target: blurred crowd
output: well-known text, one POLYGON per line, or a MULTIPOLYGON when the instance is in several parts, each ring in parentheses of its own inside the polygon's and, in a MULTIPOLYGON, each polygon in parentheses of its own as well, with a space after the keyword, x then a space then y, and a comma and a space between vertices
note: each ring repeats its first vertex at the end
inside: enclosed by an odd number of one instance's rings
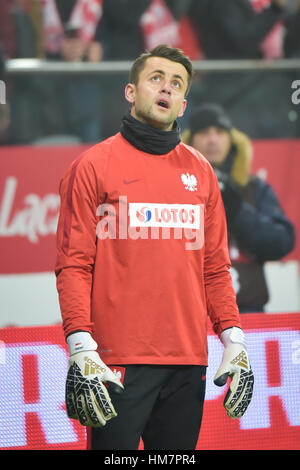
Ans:
MULTIPOLYGON (((115 74, 74 76, 60 74, 56 77, 38 74, 5 77, 5 64, 8 59, 19 58, 37 58, 49 61, 86 62, 133 60, 141 53, 162 43, 181 48, 192 60, 213 59, 263 59, 300 58, 300 0, 19 0, 0 0, 0 78, 7 83, 7 105, 0 105, 0 143, 5 144, 37 143, 48 137, 60 135, 66 139, 70 136, 77 142, 96 142, 117 131, 121 117, 127 110, 127 102, 119 100, 128 75, 115 74)), ((196 73, 186 119, 203 102, 212 101, 224 106, 241 129, 254 138, 298 137, 300 133, 300 115, 291 102, 291 82, 296 78, 295 71, 265 72, 254 70, 250 72, 196 73)))

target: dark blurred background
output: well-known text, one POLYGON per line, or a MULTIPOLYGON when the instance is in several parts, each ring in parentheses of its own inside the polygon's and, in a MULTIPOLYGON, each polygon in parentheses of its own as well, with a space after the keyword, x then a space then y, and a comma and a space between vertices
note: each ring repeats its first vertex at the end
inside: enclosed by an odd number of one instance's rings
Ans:
POLYGON ((1 76, 6 85, 6 106, 1 106, 0 127, 0 141, 1 145, 64 142, 96 142, 118 131, 121 118, 128 108, 123 90, 127 81, 130 63, 141 53, 161 43, 179 47, 195 62, 196 73, 186 114, 180 125, 184 128, 194 108, 204 102, 217 102, 223 105, 240 128, 252 138, 297 138, 300 134, 299 108, 291 100, 291 84, 299 78, 299 66, 282 65, 283 61, 300 60, 300 0, 63 0, 0 0, 0 13, 1 76), (242 71, 236 63, 241 60, 264 61, 264 66, 254 63, 242 71), (271 70, 265 66, 266 59, 272 66, 271 70))

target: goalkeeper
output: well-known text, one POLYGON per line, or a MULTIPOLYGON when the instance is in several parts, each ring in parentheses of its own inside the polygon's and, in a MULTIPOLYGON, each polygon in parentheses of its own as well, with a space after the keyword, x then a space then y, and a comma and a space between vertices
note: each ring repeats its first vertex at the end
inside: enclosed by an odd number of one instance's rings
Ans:
POLYGON ((129 82, 125 88, 125 97, 130 105, 130 111, 122 120, 120 132, 88 150, 76 159, 67 171, 60 184, 61 206, 57 235, 56 276, 64 330, 70 354, 66 386, 66 404, 68 416, 88 427, 92 450, 136 450, 142 437, 145 449, 192 450, 196 448, 201 424, 206 381, 207 353, 207 313, 224 347, 224 354, 215 378, 215 384, 221 386, 231 379, 224 403, 225 410, 231 418, 241 418, 252 400, 253 376, 230 273, 225 213, 217 178, 211 166, 199 152, 181 142, 179 129, 176 119, 184 114, 193 73, 191 61, 180 50, 161 45, 137 58, 131 69, 129 82))

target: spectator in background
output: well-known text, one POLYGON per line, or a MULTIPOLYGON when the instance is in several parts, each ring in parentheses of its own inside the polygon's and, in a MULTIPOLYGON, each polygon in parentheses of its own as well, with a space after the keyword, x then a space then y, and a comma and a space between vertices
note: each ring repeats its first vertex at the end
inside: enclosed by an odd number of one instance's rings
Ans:
POLYGON ((100 42, 94 39, 96 31, 102 15, 102 0, 43 0, 43 21, 44 43, 45 54, 47 58, 56 60, 97 62, 101 60, 102 56, 102 47, 100 42))
POLYGON ((2 0, 0 4, 0 43, 2 51, 3 58, 8 59, 16 57, 16 36, 13 19, 12 12, 12 3, 8 0, 2 0))
MULTIPOLYGON (((101 140, 101 104, 99 80, 88 76, 81 77, 59 76, 32 76, 13 78, 13 93, 11 105, 11 118, 10 143, 25 144, 34 143, 47 136, 72 135, 77 141, 92 142, 101 140)), ((5 0, 1 5, 13 26, 10 33, 6 35, 12 51, 14 45, 14 55, 9 58, 44 58, 50 60, 95 62, 101 60, 102 54, 101 44, 92 40, 98 24, 101 19, 101 0, 15 0, 9 1, 5 0)), ((6 29, 10 23, 0 15, 6 29)))
POLYGON ((284 12, 283 7, 286 0, 226 0, 226 6, 223 0, 194 0, 189 12, 191 21, 194 26, 207 58, 212 59, 254 59, 263 58, 267 53, 269 58, 271 54, 269 46, 269 51, 265 53, 262 47, 264 41, 272 31, 273 39, 273 58, 282 55, 276 43, 278 40, 278 35, 282 34, 280 26, 284 12))
POLYGON ((96 33, 96 38, 103 46, 103 60, 131 60, 144 51, 145 44, 142 30, 140 24, 142 16, 151 4, 151 0, 103 0, 103 11, 101 23, 99 23, 96 33))
POLYGON ((300 0, 294 0, 294 11, 288 15, 285 22, 286 28, 286 34, 285 38, 284 45, 285 56, 289 58, 300 58, 300 0))
POLYGON ((139 54, 156 46, 163 43, 169 44, 173 47, 177 47, 182 45, 182 39, 180 36, 179 23, 188 13, 192 0, 155 0, 103 0, 103 11, 102 20, 97 29, 96 38, 103 44, 104 50, 104 60, 132 60, 139 54))
MULTIPOLYGON (((98 77, 88 76, 67 76, 44 77, 36 82, 39 93, 41 106, 41 114, 45 125, 43 133, 49 136, 63 134, 73 136, 83 142, 95 142, 101 140, 101 89, 98 77)), ((100 42, 94 39, 95 33, 98 25, 101 20, 102 8, 102 0, 42 0, 42 18, 44 53, 46 59, 51 60, 73 62, 99 62, 102 58, 102 47, 100 42)))
MULTIPOLYGON (((230 60, 241 59, 277 59, 283 57, 284 45, 284 30, 285 6, 286 0, 225 0, 194 0, 189 11, 189 17, 198 35, 206 59, 226 59, 230 60)), ((291 76, 289 72, 281 71, 261 71, 255 70, 241 72, 226 72, 206 73, 198 76, 198 82, 193 89, 192 102, 214 101, 219 103, 229 110, 234 120, 239 123, 240 129, 246 132, 251 138, 261 138, 298 137, 298 124, 290 118, 292 107, 290 96, 291 76), (251 118, 255 115, 256 119, 251 118)))
POLYGON ((214 104, 206 104, 197 109, 191 117, 189 129, 182 135, 182 140, 194 147, 204 155, 213 166, 218 177, 227 219, 228 237, 232 267, 231 271, 238 304, 241 313, 254 312, 262 312, 268 300, 268 289, 264 274, 264 262, 272 260, 279 260, 293 250, 295 237, 293 224, 286 217, 271 186, 256 176, 251 174, 252 149, 250 140, 245 134, 233 127, 231 120, 222 107, 214 104))
POLYGON ((193 29, 190 24, 187 15, 193 0, 185 0, 183 3, 182 0, 151 0, 149 7, 142 16, 141 21, 141 26, 144 38, 145 47, 146 51, 160 44, 168 44, 181 49, 193 60, 201 58, 201 52, 197 43, 197 38, 193 36, 193 29))

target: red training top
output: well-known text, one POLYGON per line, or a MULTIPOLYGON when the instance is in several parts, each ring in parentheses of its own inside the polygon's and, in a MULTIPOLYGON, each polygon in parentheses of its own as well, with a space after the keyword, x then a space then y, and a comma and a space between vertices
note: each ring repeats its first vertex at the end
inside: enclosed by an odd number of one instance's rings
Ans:
POLYGON ((162 155, 152 155, 136 149, 120 133, 92 147, 72 163, 60 184, 61 207, 57 236, 57 261, 56 265, 57 285, 65 335, 78 330, 90 331, 99 346, 98 352, 106 364, 192 364, 207 365, 207 313, 217 334, 232 326, 241 326, 231 278, 225 214, 217 179, 211 166, 203 156, 190 146, 180 143, 169 153, 162 155))

